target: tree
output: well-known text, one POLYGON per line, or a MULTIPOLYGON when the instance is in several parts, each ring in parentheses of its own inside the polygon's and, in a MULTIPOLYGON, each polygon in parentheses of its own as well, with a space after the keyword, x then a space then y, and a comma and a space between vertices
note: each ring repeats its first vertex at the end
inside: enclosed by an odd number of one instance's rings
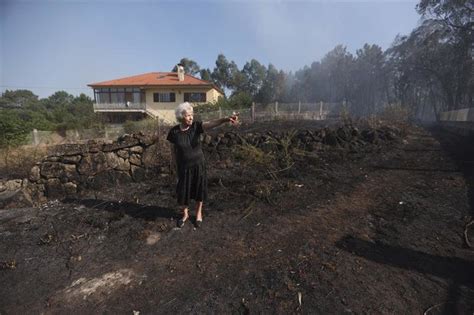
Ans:
POLYGON ((44 103, 47 109, 49 109, 53 110, 67 106, 71 104, 74 98, 74 96, 64 91, 57 91, 46 99, 45 98, 44 103))
POLYGON ((467 0, 421 0, 417 7, 417 11, 427 20, 431 19, 443 21, 449 28, 461 29, 469 31, 472 24, 471 17, 474 12, 474 7, 473 3, 467 0))
POLYGON ((354 88, 351 100, 355 108, 353 110, 356 114, 363 115, 371 114, 376 112, 381 108, 386 100, 387 80, 385 66, 385 56, 380 46, 365 44, 362 49, 358 49, 356 52, 356 58, 354 62, 354 67, 352 75, 354 84, 354 88))
POLYGON ((231 82, 232 80, 232 65, 223 54, 219 54, 215 63, 216 64, 215 68, 214 68, 211 76, 213 80, 221 89, 230 88, 232 84, 231 82))
POLYGON ((0 148, 5 148, 7 149, 11 147, 17 146, 24 143, 28 135, 29 131, 25 125, 21 120, 16 112, 12 110, 0 110, 0 148))
POLYGON ((257 60, 253 59, 251 61, 246 63, 242 69, 242 73, 246 79, 246 85, 245 87, 247 92, 253 97, 257 95, 263 85, 265 79, 266 71, 265 66, 260 64, 257 60))
POLYGON ((99 123, 97 116, 94 112, 93 107, 93 100, 88 96, 82 93, 79 96, 74 98, 70 106, 70 110, 73 116, 77 118, 76 122, 76 128, 89 128, 93 127, 99 123))
POLYGON ((474 16, 474 2, 467 0, 421 0, 417 6, 417 10, 425 20, 439 21, 447 28, 454 38, 456 38, 458 43, 457 48, 461 54, 458 64, 463 66, 464 72, 470 71, 469 74, 464 73, 462 80, 465 80, 467 92, 462 96, 458 95, 457 98, 464 98, 461 102, 464 106, 474 106, 474 16))
POLYGON ((256 98, 257 101, 262 103, 267 104, 274 101, 281 100, 282 96, 284 92, 285 84, 285 76, 283 71, 279 71, 271 64, 269 64, 263 84, 256 98))
MULTIPOLYGON (((183 66, 184 70, 185 73, 194 76, 201 72, 199 71, 201 70, 199 65, 193 60, 186 58, 182 58, 179 63, 180 64, 183 66)), ((172 72, 177 72, 177 65, 175 65, 172 70, 172 72)))
POLYGON ((240 93, 244 93, 248 94, 247 88, 248 84, 248 79, 244 73, 238 69, 238 67, 234 61, 232 61, 229 66, 230 72, 230 80, 228 88, 232 90, 232 94, 230 95, 235 95, 240 93))
POLYGON ((471 70, 472 66, 472 60, 469 56, 469 43, 466 32, 461 30, 454 32, 444 21, 430 19, 424 21, 420 26, 413 30, 409 36, 398 38, 395 44, 389 50, 390 61, 393 65, 395 77, 394 85, 402 104, 411 108, 414 113, 420 112, 420 108, 424 110, 426 104, 430 104, 437 116, 443 111, 472 106, 472 99, 473 87, 471 70))
POLYGON ((28 90, 21 89, 19 90, 6 90, 0 98, 0 108, 21 108, 27 106, 35 105, 38 101, 38 96, 28 90))
POLYGON ((321 84, 323 84, 323 99, 330 102, 341 102, 344 100, 350 100, 353 89, 353 82, 352 74, 354 63, 354 57, 347 51, 345 46, 337 45, 334 49, 327 53, 321 61, 321 73, 322 77, 321 84))
POLYGON ((206 69, 201 69, 200 72, 200 78, 203 80, 211 82, 212 81, 211 72, 208 68, 206 69))

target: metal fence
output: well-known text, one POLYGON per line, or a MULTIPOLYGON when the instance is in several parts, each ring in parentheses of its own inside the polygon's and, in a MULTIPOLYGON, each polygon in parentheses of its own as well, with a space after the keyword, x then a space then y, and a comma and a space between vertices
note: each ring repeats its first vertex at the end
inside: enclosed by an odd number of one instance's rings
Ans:
POLYGON ((322 102, 314 103, 304 103, 300 102, 296 103, 284 103, 274 102, 276 103, 265 104, 253 103, 251 108, 239 109, 224 109, 220 108, 217 110, 200 113, 196 113, 195 116, 200 120, 210 120, 229 116, 235 112, 240 113, 240 120, 243 122, 249 122, 275 120, 290 120, 294 119, 315 120, 326 120, 339 118, 341 114, 346 108, 346 103, 326 103, 322 102))
MULTIPOLYGON (((206 121, 229 116, 235 112, 239 113, 240 122, 251 123, 259 121, 284 120, 331 120, 338 119, 347 106, 343 103, 304 103, 300 102, 292 103, 276 103, 265 104, 253 103, 250 108, 238 109, 224 109, 220 108, 216 110, 203 112, 195 111, 195 116, 196 120, 206 121)), ((33 145, 48 144, 72 143, 83 142, 93 139, 102 140, 115 140, 120 136, 127 132, 138 132, 136 131, 150 132, 154 131, 159 133, 167 128, 172 123, 158 120, 148 120, 145 121, 121 124, 108 125, 102 128, 75 130, 68 130, 61 133, 50 131, 43 131, 33 130, 30 134, 28 143, 33 145)))

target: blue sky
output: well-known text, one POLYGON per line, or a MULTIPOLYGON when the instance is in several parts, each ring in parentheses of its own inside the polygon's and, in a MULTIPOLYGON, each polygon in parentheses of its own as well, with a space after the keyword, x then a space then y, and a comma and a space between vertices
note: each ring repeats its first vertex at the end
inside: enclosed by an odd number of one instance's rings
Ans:
POLYGON ((415 11, 416 1, 355 1, 287 1, 253 0, 228 1, 208 0, 155 1, 131 0, 126 1, 98 0, 79 1, 63 0, 10 1, 0 0, 0 90, 25 88, 45 98, 60 89, 75 95, 82 93, 92 96, 92 91, 86 84, 155 71, 169 71, 183 57, 193 59, 203 68, 213 69, 218 54, 222 53, 230 60, 234 60, 240 68, 253 58, 266 65, 270 63, 285 71, 294 71, 319 60, 338 44, 343 44, 352 54, 365 43, 376 44, 385 49, 389 47, 397 34, 407 34, 418 24, 419 16, 415 11))

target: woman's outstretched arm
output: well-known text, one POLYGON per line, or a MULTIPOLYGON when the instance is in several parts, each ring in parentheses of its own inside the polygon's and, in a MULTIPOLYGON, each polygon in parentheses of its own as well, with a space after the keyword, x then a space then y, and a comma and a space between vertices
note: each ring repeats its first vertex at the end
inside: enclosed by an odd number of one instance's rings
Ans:
POLYGON ((204 130, 209 130, 219 126, 227 122, 230 122, 234 124, 238 119, 238 114, 234 114, 228 117, 212 120, 204 122, 203 121, 203 126, 202 124, 204 130))

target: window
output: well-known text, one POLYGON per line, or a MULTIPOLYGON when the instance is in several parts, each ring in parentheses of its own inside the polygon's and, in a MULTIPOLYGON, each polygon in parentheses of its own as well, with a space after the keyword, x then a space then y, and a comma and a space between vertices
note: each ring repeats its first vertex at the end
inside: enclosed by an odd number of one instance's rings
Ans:
POLYGON ((97 103, 101 104, 106 103, 110 103, 110 96, 109 92, 105 93, 97 93, 96 95, 96 99, 97 103))
POLYGON ((175 102, 175 93, 173 92, 169 92, 171 93, 154 93, 153 96, 153 101, 156 102, 175 102))
POLYGON ((128 102, 135 103, 139 103, 144 102, 145 98, 145 92, 137 88, 100 88, 95 90, 95 99, 98 104, 108 103, 121 104, 125 104, 128 102))
POLYGON ((116 89, 111 89, 111 103, 118 103, 118 95, 117 91, 113 91, 116 89))
POLYGON ((144 95, 142 99, 140 93, 141 92, 134 92, 133 95, 133 103, 141 103, 141 99, 145 100, 143 99, 145 99, 144 95))
POLYGON ((99 89, 95 89, 95 98, 97 103, 100 104, 106 103, 110 103, 110 92, 108 88, 101 88, 99 89))
POLYGON ((190 93, 184 93, 184 101, 191 102, 206 102, 206 93, 200 93, 192 92, 190 93))

